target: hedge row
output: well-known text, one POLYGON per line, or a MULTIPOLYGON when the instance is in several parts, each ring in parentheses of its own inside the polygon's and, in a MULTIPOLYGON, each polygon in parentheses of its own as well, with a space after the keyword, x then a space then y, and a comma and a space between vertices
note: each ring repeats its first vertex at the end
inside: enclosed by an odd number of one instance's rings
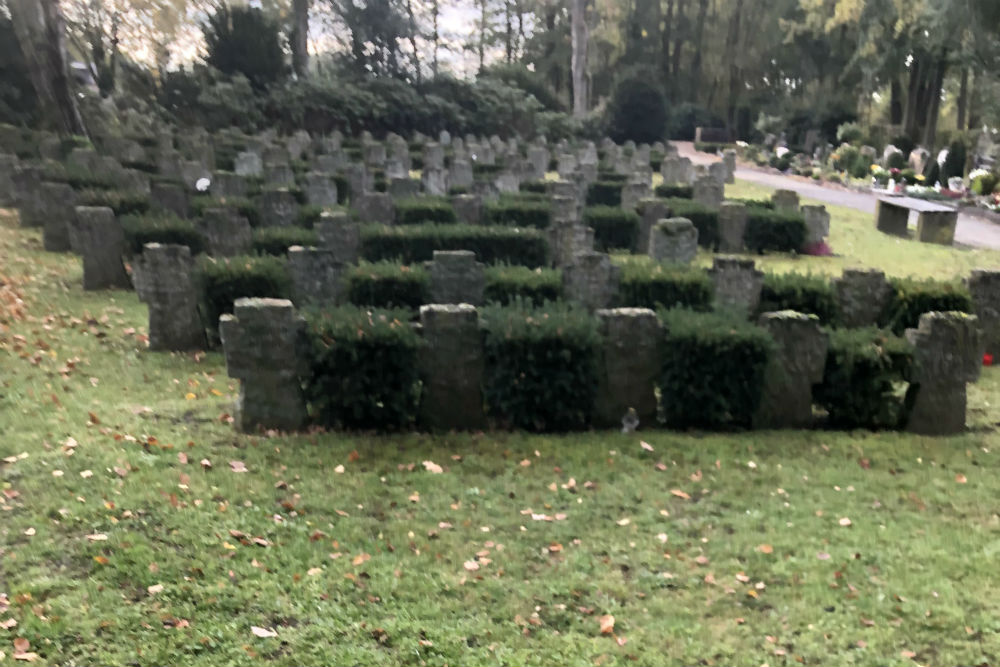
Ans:
POLYGON ((598 250, 605 252, 616 249, 634 251, 638 240, 640 225, 640 218, 634 210, 625 210, 620 207, 604 206, 591 206, 584 209, 582 216, 583 224, 590 227, 594 230, 594 241, 598 250))
POLYGON ((538 199, 527 197, 502 197, 496 201, 487 203, 484 207, 484 218, 487 224, 494 225, 503 225, 519 227, 532 227, 542 229, 546 228, 551 224, 552 214, 551 204, 545 199, 538 199))
POLYGON ((427 223, 457 223, 457 216, 450 202, 445 197, 416 197, 395 202, 395 219, 397 224, 405 225, 427 223))
POLYGON ((627 263, 623 267, 619 293, 620 305, 626 307, 639 307, 657 309, 687 308, 693 310, 706 311, 710 309, 713 294, 711 279, 706 271, 663 264, 627 263))
POLYGON ((291 282, 284 259, 270 256, 248 256, 220 259, 203 257, 196 267, 196 282, 200 297, 200 312, 211 342, 218 343, 218 320, 223 313, 233 313, 233 304, 236 299, 244 297, 265 297, 290 299, 292 295, 291 282))
POLYGON ((544 266, 548 258, 548 243, 542 232, 536 229, 499 226, 477 226, 457 224, 435 225, 365 226, 361 231, 361 256, 369 261, 394 260, 407 264, 431 260, 434 250, 470 250, 476 252, 478 260, 488 264, 503 262, 533 267, 544 266))

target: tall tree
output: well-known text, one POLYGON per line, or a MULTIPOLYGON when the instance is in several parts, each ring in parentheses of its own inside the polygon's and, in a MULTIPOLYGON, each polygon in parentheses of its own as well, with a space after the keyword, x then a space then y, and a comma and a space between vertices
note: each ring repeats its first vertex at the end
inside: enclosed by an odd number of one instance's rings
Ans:
POLYGON ((9 0, 8 7, 17 39, 28 67, 28 71, 43 111, 60 134, 86 136, 87 132, 72 91, 66 45, 65 21, 57 0, 9 0))
POLYGON ((292 26, 289 39, 292 53, 292 67, 296 77, 303 78, 308 77, 309 61, 308 44, 309 24, 310 0, 293 0, 292 26))
POLYGON ((573 115, 579 117, 585 115, 588 110, 588 90, 586 74, 588 41, 589 37, 586 19, 586 0, 571 0, 572 4, 572 46, 571 67, 573 91, 573 115))

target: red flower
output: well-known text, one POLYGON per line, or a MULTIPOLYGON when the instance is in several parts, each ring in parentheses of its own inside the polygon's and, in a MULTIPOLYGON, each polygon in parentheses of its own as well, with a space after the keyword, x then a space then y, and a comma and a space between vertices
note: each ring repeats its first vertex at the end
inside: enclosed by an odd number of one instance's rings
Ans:
POLYGON ((993 366, 993 355, 988 353, 984 353, 983 358, 983 366, 993 366))

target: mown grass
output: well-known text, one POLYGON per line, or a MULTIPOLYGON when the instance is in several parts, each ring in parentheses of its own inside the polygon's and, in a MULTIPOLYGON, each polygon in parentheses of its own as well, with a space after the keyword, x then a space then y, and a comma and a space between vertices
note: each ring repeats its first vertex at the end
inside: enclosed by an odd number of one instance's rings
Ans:
POLYGON ((218 354, 153 354, 144 348, 145 309, 130 292, 83 293, 78 260, 41 252, 38 233, 11 228, 0 224, 0 271, 24 297, 27 318, 0 326, 0 460, 0 501, 0 624, 18 623, 0 631, 0 664, 14 664, 14 640, 25 639, 41 664, 376 664, 453 665, 590 664, 821 665, 994 664, 1000 660, 1000 602, 993 593, 995 562, 1000 550, 999 372, 991 368, 970 392, 969 433, 944 439, 861 432, 641 433, 592 432, 555 437, 500 433, 376 437, 362 434, 239 435, 227 421, 237 391, 218 354), (614 615, 614 634, 601 635, 599 617, 614 615), (254 625, 276 636, 256 637, 254 625))

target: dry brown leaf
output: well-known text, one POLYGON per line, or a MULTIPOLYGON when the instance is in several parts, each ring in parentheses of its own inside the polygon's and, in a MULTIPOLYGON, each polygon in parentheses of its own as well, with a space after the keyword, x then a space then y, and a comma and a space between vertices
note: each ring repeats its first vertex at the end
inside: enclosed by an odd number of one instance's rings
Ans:
POLYGON ((352 564, 356 566, 360 565, 366 562, 371 558, 370 554, 366 553, 361 553, 352 560, 352 564))
POLYGON ((965 475, 960 473, 958 473, 955 477, 955 481, 960 484, 964 484, 967 483, 967 479, 965 475))
POLYGON ((651 452, 655 451, 653 447, 651 445, 644 441, 640 441, 640 446, 643 450, 651 452))
POLYGON ((690 495, 683 491, 679 489, 671 489, 670 493, 674 496, 687 500, 690 499, 690 495))
POLYGON ((612 615, 602 615, 598 620, 599 623, 600 633, 605 635, 613 633, 615 624, 615 617, 612 615))
POLYGON ((39 658, 38 654, 33 652, 17 652, 12 655, 13 659, 21 661, 25 661, 30 662, 34 661, 39 658))
POLYGON ((426 460, 421 463, 427 471, 434 474, 439 474, 443 473, 443 468, 439 465, 430 460, 426 460))
POLYGON ((248 471, 244 462, 234 460, 229 462, 232 471, 236 473, 243 473, 248 471))
POLYGON ((773 546, 769 544, 762 544, 758 546, 758 551, 765 554, 769 554, 773 553, 773 546))
POLYGON ((13 640, 13 648, 15 652, 20 653, 28 651, 30 647, 30 643, 28 639, 22 637, 18 637, 13 640))
POLYGON ((468 560, 463 563, 464 569, 468 571, 476 571, 480 569, 479 563, 475 560, 468 560))

